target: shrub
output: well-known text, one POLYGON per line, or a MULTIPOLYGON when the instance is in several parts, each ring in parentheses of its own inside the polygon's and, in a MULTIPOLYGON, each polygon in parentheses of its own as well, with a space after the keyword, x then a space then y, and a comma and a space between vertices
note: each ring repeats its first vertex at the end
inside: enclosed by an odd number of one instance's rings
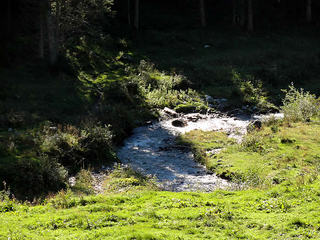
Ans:
POLYGON ((6 187, 6 183, 5 181, 3 182, 4 188, 1 192, 0 190, 0 213, 3 212, 8 212, 15 211, 15 204, 14 197, 11 193, 10 189, 6 187))
POLYGON ((89 170, 81 169, 77 175, 76 176, 76 180, 75 185, 71 189, 79 193, 91 194, 94 193, 93 184, 92 186, 93 178, 90 171, 89 170))
POLYGON ((67 185, 66 184, 67 172, 65 168, 55 160, 45 155, 42 155, 38 157, 29 157, 25 156, 19 159, 15 159, 12 155, 10 159, 11 163, 5 166, 0 172, 1 176, 1 180, 5 180, 12 189, 14 194, 19 198, 30 197, 30 198, 51 192, 59 190, 67 185))
MULTIPOLYGON (((39 197, 43 196, 51 192, 55 192, 66 187, 68 172, 76 174, 81 168, 103 164, 107 164, 114 161, 116 157, 112 147, 112 136, 109 126, 94 125, 92 120, 82 124, 80 128, 70 125, 59 125, 55 127, 48 121, 38 128, 28 131, 11 132, 1 137, 0 142, 0 181, 6 181, 13 191, 14 194, 20 199, 39 197)), ((80 190, 84 186, 78 186, 80 190)))
POLYGON ((40 150, 52 158, 55 159, 64 166, 68 168, 70 171, 75 172, 82 168, 109 162, 113 162, 116 158, 112 148, 112 135, 109 126, 96 126, 91 122, 86 122, 84 127, 79 129, 71 125, 61 126, 57 128, 51 127, 48 124, 44 126, 42 131, 38 136, 37 142, 40 146, 40 150))
POLYGON ((208 109, 208 105, 207 107, 204 103, 196 102, 194 103, 192 103, 180 104, 174 108, 175 111, 179 113, 189 113, 198 112, 205 113, 208 109))
POLYGON ((96 164, 108 163, 113 162, 116 158, 112 148, 112 134, 110 130, 110 126, 96 126, 88 125, 83 129, 81 133, 81 137, 79 142, 81 146, 83 156, 85 159, 85 166, 91 163, 96 164))
POLYGON ((315 95, 311 94, 308 92, 306 92, 302 89, 299 90, 295 88, 293 84, 289 86, 289 90, 282 90, 286 93, 281 109, 284 114, 285 119, 291 121, 301 121, 305 122, 310 120, 312 117, 319 116, 320 111, 319 105, 319 101, 317 100, 315 95))
POLYGON ((261 177, 261 175, 262 169, 255 167, 251 167, 247 169, 240 173, 230 173, 232 181, 240 185, 239 186, 239 187, 244 189, 250 187, 255 187, 262 186, 265 180, 261 177))

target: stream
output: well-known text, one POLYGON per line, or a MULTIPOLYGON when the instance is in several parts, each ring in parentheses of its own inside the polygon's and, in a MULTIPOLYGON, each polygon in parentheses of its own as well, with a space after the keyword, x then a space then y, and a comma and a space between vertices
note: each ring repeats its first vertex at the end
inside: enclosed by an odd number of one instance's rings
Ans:
MULTIPOLYGON (((265 118, 272 116, 277 118, 281 118, 282 114, 256 115, 249 115, 243 114, 231 117, 220 113, 210 114, 201 114, 197 113, 180 115, 175 113, 171 109, 166 112, 162 112, 163 120, 155 121, 148 125, 136 128, 133 132, 132 136, 128 138, 118 152, 118 156, 122 163, 128 165, 143 174, 155 177, 160 187, 165 190, 170 191, 193 191, 210 192, 217 189, 233 189, 235 185, 217 176, 195 161, 193 154, 189 148, 182 148, 175 143, 175 140, 178 135, 197 129, 205 131, 223 131, 227 133, 229 137, 235 138, 240 142, 242 137, 246 134, 248 125, 255 120, 261 121, 265 118), (179 126, 173 126, 173 123, 178 123, 179 126)), ((217 152, 214 148, 211 153, 217 152)))

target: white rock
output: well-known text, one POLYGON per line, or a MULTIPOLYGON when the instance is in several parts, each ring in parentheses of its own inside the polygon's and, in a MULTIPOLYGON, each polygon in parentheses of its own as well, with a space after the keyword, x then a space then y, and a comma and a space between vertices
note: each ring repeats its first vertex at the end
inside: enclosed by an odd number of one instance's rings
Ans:
POLYGON ((173 117, 178 117, 179 114, 175 111, 169 108, 165 107, 163 110, 165 113, 173 117))

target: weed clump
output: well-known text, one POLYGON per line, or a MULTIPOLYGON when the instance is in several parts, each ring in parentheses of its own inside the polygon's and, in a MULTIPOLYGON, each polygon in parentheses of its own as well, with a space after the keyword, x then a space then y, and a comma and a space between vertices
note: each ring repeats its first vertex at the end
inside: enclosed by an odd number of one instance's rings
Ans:
POLYGON ((77 203, 75 198, 74 197, 73 193, 69 190, 65 191, 66 190, 61 190, 55 197, 49 200, 49 202, 54 208, 61 209, 61 208, 63 209, 70 208, 76 206, 77 203))
POLYGON ((55 160, 56 159, 51 158, 50 159, 47 155, 43 154, 38 156, 16 156, 12 155, 7 159, 12 162, 2 167, 0 171, 1 180, 6 181, 11 188, 16 197, 20 199, 23 198, 31 199, 36 196, 40 196, 49 192, 56 191, 65 187, 67 178, 68 171, 60 164, 55 160))
POLYGON ((241 143, 240 149, 244 151, 261 152, 265 151, 264 150, 264 141, 263 136, 256 132, 252 132, 252 133, 245 136, 241 143))

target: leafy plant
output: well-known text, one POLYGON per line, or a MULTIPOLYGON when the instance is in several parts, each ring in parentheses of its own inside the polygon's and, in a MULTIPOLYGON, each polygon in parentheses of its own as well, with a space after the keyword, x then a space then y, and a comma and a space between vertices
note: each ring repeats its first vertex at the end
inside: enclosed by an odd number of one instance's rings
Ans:
MULTIPOLYGON (((205 103, 201 98, 199 94, 194 90, 188 88, 189 83, 185 76, 176 74, 167 74, 163 72, 159 72, 152 63, 142 60, 138 68, 138 73, 133 75, 131 78, 133 82, 136 82, 139 87, 141 94, 145 98, 147 103, 152 107, 156 108, 171 107, 173 108, 179 106, 177 105, 183 105, 188 106, 188 110, 192 109, 192 111, 206 109, 207 107, 205 103)), ((182 106, 178 109, 183 109, 182 106)))

